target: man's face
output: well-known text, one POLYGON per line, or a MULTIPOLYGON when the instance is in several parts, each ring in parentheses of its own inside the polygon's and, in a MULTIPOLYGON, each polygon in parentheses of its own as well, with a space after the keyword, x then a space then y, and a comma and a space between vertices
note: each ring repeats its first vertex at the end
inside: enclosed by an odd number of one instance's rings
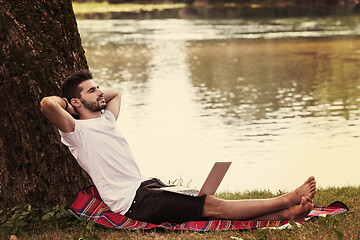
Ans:
POLYGON ((105 101, 104 94, 99 88, 99 86, 92 80, 87 80, 78 85, 82 89, 80 93, 81 97, 80 100, 84 107, 93 112, 97 112, 102 110, 106 108, 107 105, 105 101))

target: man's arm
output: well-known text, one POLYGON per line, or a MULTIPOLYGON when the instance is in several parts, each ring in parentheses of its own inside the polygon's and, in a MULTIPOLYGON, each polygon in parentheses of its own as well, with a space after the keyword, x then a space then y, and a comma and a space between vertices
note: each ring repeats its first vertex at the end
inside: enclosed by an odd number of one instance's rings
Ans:
POLYGON ((121 103, 121 98, 122 96, 120 90, 116 89, 105 89, 104 91, 103 89, 105 101, 107 102, 107 105, 106 110, 112 111, 111 112, 114 114, 116 121, 119 115, 121 103))
POLYGON ((52 123, 63 132, 73 132, 75 129, 75 119, 69 114, 72 113, 72 114, 76 113, 75 110, 72 105, 68 103, 66 99, 58 97, 59 96, 49 96, 44 98, 43 98, 40 104, 41 106, 41 111, 47 118, 52 123), (67 108, 67 110, 64 109, 67 108))

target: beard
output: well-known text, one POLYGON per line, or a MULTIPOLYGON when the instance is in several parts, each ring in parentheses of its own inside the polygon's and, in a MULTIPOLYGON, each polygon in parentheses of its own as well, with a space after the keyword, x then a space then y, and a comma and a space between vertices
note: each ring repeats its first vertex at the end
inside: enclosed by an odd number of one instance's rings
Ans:
POLYGON ((88 102, 81 98, 80 99, 81 103, 85 106, 84 107, 93 112, 97 112, 102 110, 106 108, 107 104, 105 103, 100 103, 99 99, 98 98, 96 102, 88 102))

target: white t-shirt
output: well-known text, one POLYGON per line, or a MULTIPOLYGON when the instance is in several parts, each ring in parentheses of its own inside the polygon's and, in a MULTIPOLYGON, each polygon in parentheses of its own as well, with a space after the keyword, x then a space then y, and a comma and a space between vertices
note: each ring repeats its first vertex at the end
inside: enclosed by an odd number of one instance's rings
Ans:
POLYGON ((127 142, 120 132, 116 128, 116 120, 112 112, 105 110, 100 118, 84 120, 75 120, 75 128, 74 132, 66 133, 60 131, 61 139, 64 144, 69 147, 72 154, 77 160, 80 166, 89 174, 98 190, 102 199, 110 208, 114 212, 125 214, 130 207, 135 196, 137 190, 141 183, 144 179, 134 159, 127 142))

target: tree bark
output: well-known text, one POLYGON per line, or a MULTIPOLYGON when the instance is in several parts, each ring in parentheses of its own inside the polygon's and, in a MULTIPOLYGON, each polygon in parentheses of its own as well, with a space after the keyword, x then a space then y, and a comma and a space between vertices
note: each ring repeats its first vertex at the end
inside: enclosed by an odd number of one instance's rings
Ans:
POLYGON ((81 188, 91 184, 91 180, 78 165, 67 149, 60 141, 58 131, 42 115, 40 111, 40 102, 43 97, 49 95, 59 95, 61 82, 65 77, 76 71, 87 67, 86 61, 70 0, 0 0, 0 99, 1 105, 0 154, 0 199, 6 207, 21 206, 29 203, 34 207, 63 203, 70 203, 81 188))

